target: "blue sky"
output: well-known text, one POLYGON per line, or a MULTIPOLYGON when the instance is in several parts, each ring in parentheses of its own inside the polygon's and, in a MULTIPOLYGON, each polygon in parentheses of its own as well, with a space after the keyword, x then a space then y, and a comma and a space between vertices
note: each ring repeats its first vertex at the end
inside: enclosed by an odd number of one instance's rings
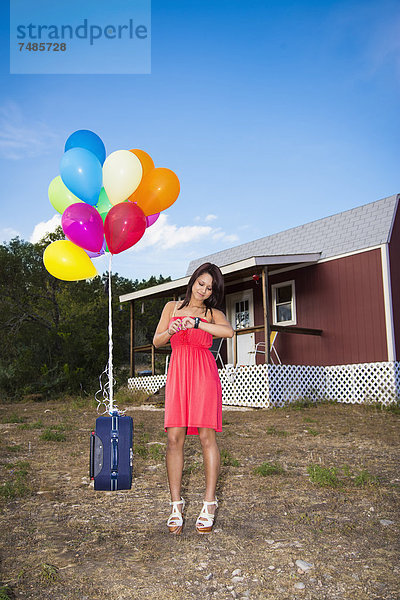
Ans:
MULTIPOLYGON (((400 192, 400 2, 387 1, 263 1, 153 0, 151 15, 151 75, 9 75, 9 17, 5 3, 1 3, 1 47, 0 156, 1 196, 0 242, 16 235, 33 241, 56 214, 47 197, 48 184, 58 173, 66 138, 77 129, 92 129, 103 139, 108 153, 118 149, 141 148, 151 155, 157 165, 175 170, 181 182, 181 195, 134 248, 114 257, 113 270, 132 279, 161 274, 175 278, 185 274, 189 260, 400 192)), ((100 272, 107 267, 104 259, 95 259, 100 272)))

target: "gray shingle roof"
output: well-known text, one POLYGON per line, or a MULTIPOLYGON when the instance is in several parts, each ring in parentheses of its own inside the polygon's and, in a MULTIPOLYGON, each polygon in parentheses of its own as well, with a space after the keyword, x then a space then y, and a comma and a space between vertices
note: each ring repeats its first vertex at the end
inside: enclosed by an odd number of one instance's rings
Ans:
POLYGON ((397 194, 389 197, 343 212, 296 227, 244 244, 190 261, 187 272, 188 276, 200 265, 205 262, 211 262, 221 267, 228 264, 254 256, 296 254, 321 252, 321 259, 332 257, 342 254, 382 244, 388 242, 397 202, 397 194))

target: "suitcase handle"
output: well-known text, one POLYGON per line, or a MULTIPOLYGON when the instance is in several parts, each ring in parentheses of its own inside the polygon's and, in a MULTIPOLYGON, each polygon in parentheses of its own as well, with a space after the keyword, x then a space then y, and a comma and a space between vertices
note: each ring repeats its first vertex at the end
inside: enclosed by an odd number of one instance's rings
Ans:
POLYGON ((114 472, 118 470, 118 462, 119 458, 118 453, 118 438, 116 437, 112 437, 111 440, 111 468, 114 472))
POLYGON ((94 459, 95 439, 95 434, 92 430, 91 434, 90 443, 90 463, 89 467, 90 473, 90 479, 94 479, 94 459))

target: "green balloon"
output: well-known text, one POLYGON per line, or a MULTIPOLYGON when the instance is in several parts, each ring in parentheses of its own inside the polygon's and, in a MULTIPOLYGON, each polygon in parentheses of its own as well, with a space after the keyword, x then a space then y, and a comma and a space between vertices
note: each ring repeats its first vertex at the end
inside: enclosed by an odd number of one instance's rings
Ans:
POLYGON ((112 206, 111 202, 109 200, 105 190, 103 186, 100 192, 99 199, 96 205, 96 207, 99 213, 107 213, 112 206))
MULTIPOLYGON (((100 215, 103 221, 103 226, 107 215, 109 211, 109 209, 104 212, 101 212, 100 215)), ((108 246, 106 241, 105 250, 107 252, 109 252, 108 246)), ((111 203, 110 205, 110 209, 112 207, 111 203)))
POLYGON ((77 203, 82 203, 83 201, 73 194, 65 185, 62 180, 60 176, 56 176, 51 182, 48 189, 48 193, 49 199, 53 207, 61 214, 63 213, 66 208, 72 204, 77 203))

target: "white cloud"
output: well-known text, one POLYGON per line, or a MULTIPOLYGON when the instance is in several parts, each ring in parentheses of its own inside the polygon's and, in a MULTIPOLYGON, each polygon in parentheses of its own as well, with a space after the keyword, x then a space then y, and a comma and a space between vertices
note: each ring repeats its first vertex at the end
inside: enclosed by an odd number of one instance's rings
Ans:
POLYGON ((239 240, 239 237, 235 234, 227 234, 219 228, 217 228, 212 235, 213 240, 222 240, 227 242, 231 242, 233 243, 239 240))
POLYGON ((44 121, 28 119, 24 116, 18 105, 13 102, 10 102, 0 107, 0 157, 5 159, 16 160, 48 154, 53 151, 55 147, 60 148, 60 141, 57 136, 44 121))
POLYGON ((133 250, 140 251, 148 247, 157 246, 163 249, 167 249, 193 241, 197 241, 208 234, 209 234, 212 228, 207 226, 184 226, 180 227, 168 222, 169 218, 167 214, 161 214, 155 224, 147 229, 143 237, 138 244, 133 247, 133 250))
POLYGON ((40 241, 46 234, 54 231, 61 223, 61 214, 55 214, 51 219, 45 222, 41 222, 36 225, 30 237, 29 241, 32 243, 36 243, 40 241))
POLYGON ((208 222, 218 219, 218 216, 213 214, 209 214, 205 217, 198 216, 194 217, 194 220, 197 222, 203 221, 208 222))
POLYGON ((16 237, 21 237, 21 233, 16 230, 10 227, 5 227, 7 228, 2 228, 0 231, 0 242, 7 242, 16 237))
POLYGON ((228 235, 219 228, 213 228, 208 225, 193 225, 179 226, 169 223, 169 216, 166 214, 161 214, 155 224, 148 229, 143 237, 131 250, 138 252, 149 247, 157 247, 165 250, 202 241, 206 242, 210 240, 234 241, 238 240, 237 236, 228 235))

